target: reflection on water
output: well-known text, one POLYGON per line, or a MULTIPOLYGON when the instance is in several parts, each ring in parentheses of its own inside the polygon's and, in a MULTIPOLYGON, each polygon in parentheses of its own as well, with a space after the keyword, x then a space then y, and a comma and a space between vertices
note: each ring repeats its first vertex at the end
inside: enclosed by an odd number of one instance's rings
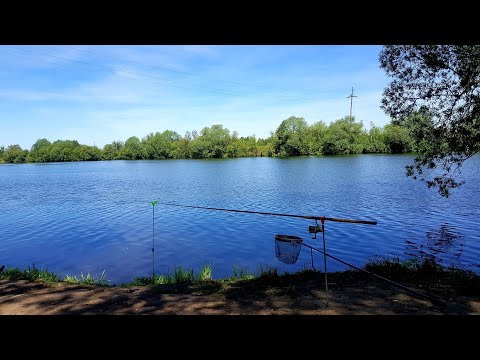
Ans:
POLYGON ((447 223, 443 223, 439 229, 430 229, 425 232, 425 237, 417 240, 405 240, 406 250, 405 254, 419 259, 431 259, 441 263, 446 258, 442 255, 448 255, 449 264, 443 264, 446 265, 458 265, 460 264, 459 260, 464 251, 464 235, 459 230, 459 229, 447 223))

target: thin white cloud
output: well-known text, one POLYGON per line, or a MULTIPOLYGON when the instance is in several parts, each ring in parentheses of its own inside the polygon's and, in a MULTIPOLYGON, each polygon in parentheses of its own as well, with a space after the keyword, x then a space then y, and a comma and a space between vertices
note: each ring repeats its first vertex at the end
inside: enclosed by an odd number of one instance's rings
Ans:
MULTIPOLYGON (((27 77, 21 78, 19 67, 12 67, 23 83, 3 81, 0 86, 0 107, 14 109, 7 116, 13 116, 26 122, 46 125, 35 127, 11 123, 29 129, 22 138, 28 148, 39 136, 55 140, 61 136, 75 136, 80 142, 91 143, 94 135, 97 146, 102 146, 114 140, 124 140, 133 135, 141 138, 151 132, 173 130, 182 135, 188 130, 200 130, 204 127, 219 124, 244 136, 266 137, 277 128, 281 121, 291 116, 304 117, 309 124, 321 120, 328 123, 349 114, 348 96, 353 85, 357 96, 353 104, 353 115, 368 127, 371 121, 382 127, 389 120, 380 108, 381 93, 387 81, 377 64, 370 63, 356 71, 318 71, 322 66, 314 66, 316 60, 309 58, 302 63, 282 66, 281 59, 291 61, 296 57, 297 47, 261 47, 245 46, 230 53, 220 46, 82 46, 68 47, 56 46, 44 48, 57 56, 103 65, 107 67, 97 72, 85 72, 83 65, 67 64, 61 67, 71 71, 72 78, 48 77, 33 64, 27 77), (270 71, 269 63, 274 63, 283 71, 270 71), (163 71, 161 66, 180 71, 163 71), (149 65, 159 64, 158 70, 149 65)), ((18 132, 10 125, 0 136, 0 144, 17 143, 18 132)), ((10 69, 11 64, 6 63, 0 47, 0 68, 0 80, 11 79, 5 69, 10 69)), ((342 53, 341 47, 326 50, 326 55, 342 53)), ((345 69, 348 70, 348 57, 344 56, 345 69)))
MULTIPOLYGON (((256 107, 247 100, 243 101, 238 99, 219 105, 197 105, 185 107, 171 106, 151 107, 137 107, 120 110, 106 110, 90 113, 89 118, 93 120, 99 128, 103 128, 113 135, 112 141, 116 138, 125 139, 130 136, 134 135, 141 138, 151 132, 170 130, 176 131, 182 135, 188 130, 195 130, 200 131, 203 127, 215 124, 221 124, 230 130, 239 132, 240 136, 248 136, 254 134, 258 137, 268 137, 271 131, 275 131, 281 121, 291 116, 304 117, 309 124, 322 120, 327 124, 349 114, 349 103, 347 98, 305 102, 298 104, 283 104, 258 106, 259 100, 256 107)), ((388 119, 379 108, 378 104, 381 93, 364 94, 364 98, 353 106, 353 115, 367 127, 372 122, 379 126, 386 124, 388 119)))

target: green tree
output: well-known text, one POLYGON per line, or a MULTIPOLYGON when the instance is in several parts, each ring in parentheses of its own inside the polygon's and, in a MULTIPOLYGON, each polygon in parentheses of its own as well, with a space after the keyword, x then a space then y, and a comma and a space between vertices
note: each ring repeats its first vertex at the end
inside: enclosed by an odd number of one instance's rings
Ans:
POLYGON ((305 153, 311 155, 323 155, 323 148, 328 131, 328 128, 324 122, 320 121, 314 123, 307 129, 305 138, 305 142, 306 146, 305 153))
POLYGON ((180 134, 170 130, 166 130, 162 133, 156 132, 155 134, 151 133, 145 137, 142 142, 144 146, 146 153, 146 157, 150 159, 163 159, 172 158, 177 154, 173 151, 177 148, 176 147, 175 143, 180 140, 180 134))
POLYGON ((201 145, 204 145, 201 147, 204 155, 203 157, 214 158, 219 158, 223 157, 227 152, 227 147, 231 141, 230 131, 219 124, 210 126, 210 128, 206 127, 201 130, 201 135, 192 142, 199 140, 201 145))
POLYGON ((308 126, 304 118, 292 116, 291 117, 281 122, 275 133, 275 138, 273 144, 275 154, 279 156, 291 156, 304 155, 305 153, 304 136, 308 127, 308 126))
POLYGON ((121 152, 124 146, 124 142, 122 141, 114 141, 110 144, 105 145, 102 151, 102 158, 106 160, 116 160, 121 158, 121 152))
POLYGON ((132 160, 141 159, 145 159, 147 156, 146 150, 141 142, 138 137, 132 136, 127 139, 120 153, 120 157, 123 159, 132 160))
POLYGON ((238 151, 237 155, 243 157, 253 157, 259 155, 258 153, 257 155, 257 141, 255 135, 251 135, 253 136, 241 137, 238 141, 238 148, 237 146, 238 151))
POLYGON ((45 138, 42 138, 37 140, 34 145, 32 145, 28 158, 28 161, 35 162, 44 162, 48 161, 49 157, 51 142, 45 138))
POLYGON ((189 144, 190 140, 186 137, 182 137, 173 145, 173 149, 171 153, 174 159, 184 159, 191 158, 191 155, 189 151, 189 144))
POLYGON ((460 186, 463 182, 457 180, 457 176, 464 161, 476 154, 480 149, 480 46, 448 45, 437 46, 433 45, 403 45, 401 46, 385 46, 380 54, 380 66, 392 80, 388 87, 384 90, 382 101, 382 109, 396 121, 421 110, 431 117, 431 124, 412 134, 416 136, 421 134, 424 138, 414 137, 415 142, 423 141, 414 160, 414 164, 406 167, 406 175, 426 181, 428 187, 437 187, 440 195, 448 197, 451 189, 460 186), (424 169, 436 169, 436 171, 423 172, 424 169))
POLYGON ((363 125, 361 122, 356 124, 354 116, 347 116, 342 119, 337 120, 329 125, 327 134, 326 135, 323 148, 323 154, 328 155, 334 155, 353 154, 362 153, 363 149, 360 139, 362 132, 363 125))
POLYGON ((408 128, 393 124, 388 124, 384 127, 383 136, 385 145, 389 149, 391 153, 407 153, 412 152, 413 148, 413 140, 410 135, 409 129, 408 128))
POLYGON ((101 150, 97 147, 95 146, 85 145, 81 145, 79 149, 78 150, 78 161, 95 161, 102 160, 102 154, 101 150))
POLYGON ((5 162, 10 163, 22 163, 26 162, 27 157, 28 153, 28 150, 24 150, 17 144, 15 145, 11 145, 6 148, 3 153, 3 158, 5 162))
POLYGON ((362 148, 363 148, 362 153, 383 153, 390 152, 385 143, 384 133, 384 129, 376 126, 371 122, 370 130, 363 130, 359 140, 362 148))
POLYGON ((267 156, 269 157, 274 156, 273 139, 273 135, 265 139, 261 138, 260 137, 257 141, 257 153, 259 153, 259 156, 267 156))
POLYGON ((188 154, 189 152, 191 158, 197 159, 202 158, 208 158, 210 153, 209 151, 208 144, 203 140, 201 136, 199 136, 188 143, 188 154))
POLYGON ((81 146, 77 140, 56 140, 48 147, 49 151, 47 157, 47 161, 52 162, 56 162, 81 161, 81 146))
POLYGON ((230 141, 226 148, 226 156, 232 158, 238 157, 240 156, 244 156, 241 152, 241 145, 242 139, 238 139, 238 133, 234 130, 230 138, 230 141))

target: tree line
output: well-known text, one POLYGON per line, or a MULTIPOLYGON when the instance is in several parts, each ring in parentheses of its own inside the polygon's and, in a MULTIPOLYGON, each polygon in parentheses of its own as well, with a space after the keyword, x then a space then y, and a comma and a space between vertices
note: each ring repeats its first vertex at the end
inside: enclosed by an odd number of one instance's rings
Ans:
POLYGON ((381 107, 393 121, 381 129, 373 125, 368 132, 352 117, 346 117, 327 125, 318 121, 309 127, 303 118, 291 117, 283 121, 274 133, 267 139, 257 139, 253 136, 239 138, 236 132, 231 133, 221 125, 203 128, 199 136, 195 131, 186 133, 183 138, 173 131, 166 130, 162 133, 151 133, 141 140, 132 136, 124 142, 115 141, 101 149, 80 144, 70 140, 51 143, 45 139, 39 139, 30 150, 23 150, 18 144, 0 148, 0 162, 62 161, 133 159, 198 158, 222 157, 322 155, 369 153, 392 153, 415 152, 414 164, 406 166, 406 175, 425 182, 429 188, 436 187, 441 196, 448 197, 451 190, 463 184, 457 177, 464 162, 480 151, 480 45, 386 45, 379 55, 380 66, 392 80, 383 93, 381 107))
MULTIPOLYGON (((169 130, 148 134, 143 139, 133 136, 124 141, 114 141, 101 149, 95 146, 84 145, 75 140, 59 140, 52 142, 44 138, 37 140, 30 149, 22 149, 18 144, 0 148, 0 161, 7 163, 85 161, 110 160, 165 159, 187 159, 253 157, 261 156, 274 157, 281 157, 305 155, 336 155, 370 153, 406 153, 416 151, 418 146, 411 135, 418 123, 411 121, 393 121, 383 127, 372 126, 369 131, 365 130, 362 122, 356 122, 354 117, 347 116, 328 125, 321 121, 308 125, 304 118, 293 116, 282 121, 275 132, 271 132, 269 137, 265 139, 252 136, 242 137, 219 124, 203 128, 199 133, 195 130, 186 132, 184 136, 180 136, 177 132, 169 130)), ((417 111, 415 120, 422 119, 428 125, 428 115, 417 111)))

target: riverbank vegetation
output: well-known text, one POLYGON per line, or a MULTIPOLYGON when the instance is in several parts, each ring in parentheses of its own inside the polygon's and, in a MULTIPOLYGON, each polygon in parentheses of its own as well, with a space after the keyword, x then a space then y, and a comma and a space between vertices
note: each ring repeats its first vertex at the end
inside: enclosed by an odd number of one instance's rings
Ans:
MULTIPOLYGON (((448 296, 452 294, 472 296, 480 296, 480 276, 469 270, 452 267, 446 267, 431 259, 420 260, 416 259, 402 260, 398 258, 385 258, 379 257, 369 261, 364 265, 363 269, 402 284, 409 284, 421 289, 448 296)), ((176 291, 175 286, 182 288, 186 286, 201 287, 206 284, 213 285, 219 292, 223 285, 249 282, 275 285, 300 278, 306 278, 322 271, 306 269, 295 273, 279 274, 277 268, 269 266, 259 266, 256 271, 251 272, 247 269, 235 266, 233 270, 233 276, 221 279, 212 279, 212 266, 206 264, 197 275, 192 269, 185 269, 181 267, 175 267, 169 274, 163 275, 155 274, 155 277, 134 277, 132 281, 120 284, 121 287, 156 285, 160 287, 165 286, 171 291, 176 291)), ((34 265, 24 270, 13 268, 1 269, 0 274, 0 279, 38 281, 45 283, 62 282, 61 276, 44 269, 39 269, 34 265)), ((65 282, 83 285, 111 286, 104 271, 100 276, 90 275, 73 276, 67 275, 63 280, 65 282)), ((357 270, 348 270, 341 272, 329 273, 329 281, 340 281, 344 279, 365 279, 366 274, 357 270)))
POLYGON ((280 157, 306 155, 337 155, 371 153, 406 153, 415 151, 417 145, 410 134, 411 122, 391 123, 381 127, 371 126, 370 130, 366 131, 362 122, 357 122, 354 117, 347 116, 328 125, 321 121, 308 125, 304 118, 293 116, 283 121, 267 139, 257 138, 253 135, 242 137, 219 124, 204 128, 200 131, 187 131, 184 137, 171 130, 147 134, 143 139, 133 136, 123 141, 114 141, 101 149, 95 146, 84 145, 75 140, 57 140, 52 142, 44 138, 37 140, 30 149, 22 149, 18 144, 0 147, 0 162, 10 163, 90 161, 107 160, 168 159, 233 158, 239 157, 276 156, 280 157))

